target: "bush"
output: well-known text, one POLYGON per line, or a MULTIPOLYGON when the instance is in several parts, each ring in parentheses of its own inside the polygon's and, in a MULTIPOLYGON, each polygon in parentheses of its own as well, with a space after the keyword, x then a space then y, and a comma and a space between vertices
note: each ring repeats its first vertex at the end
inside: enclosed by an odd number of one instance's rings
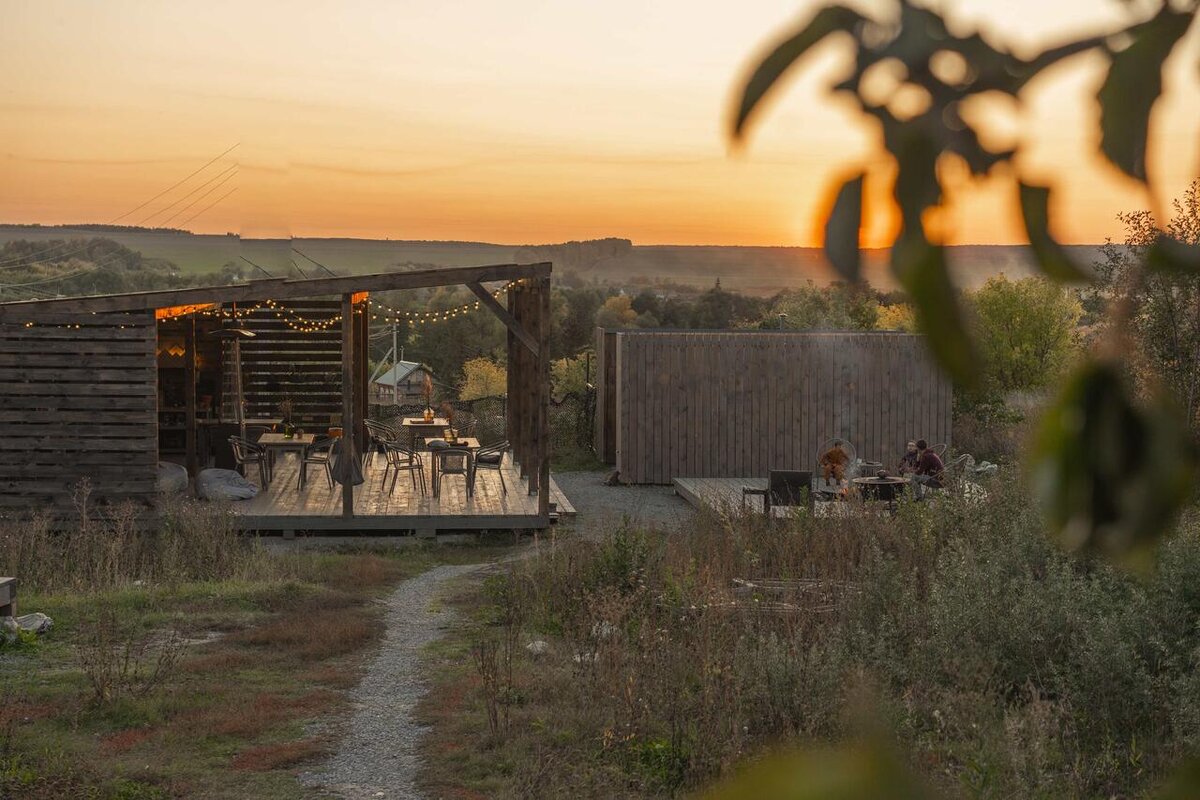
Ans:
POLYGON ((542 792, 650 796, 697 788, 728 772, 732 764, 786 740, 834 740, 857 732, 863 697, 875 698, 869 714, 881 720, 931 778, 952 788, 996 796, 1127 795, 1145 792, 1200 738, 1200 677, 1200 514, 1186 519, 1162 553, 1157 573, 1144 581, 1063 554, 1050 544, 1015 475, 1006 472, 989 485, 986 499, 902 505, 895 517, 805 518, 785 522, 734 514, 703 515, 683 533, 622 528, 600 542, 572 541, 510 568, 506 587, 491 586, 493 602, 522 606, 526 630, 562 640, 533 666, 521 650, 516 669, 528 703, 510 709, 512 736, 547 758, 537 777, 542 792))

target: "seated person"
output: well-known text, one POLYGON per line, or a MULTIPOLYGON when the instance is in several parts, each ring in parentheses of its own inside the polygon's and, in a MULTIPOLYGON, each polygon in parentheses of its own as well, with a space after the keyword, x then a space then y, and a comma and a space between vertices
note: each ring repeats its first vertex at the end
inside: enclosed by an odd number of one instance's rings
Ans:
POLYGON ((916 442, 918 454, 915 477, 918 482, 929 488, 943 488, 943 475, 945 467, 943 461, 936 453, 929 449, 926 441, 922 439, 916 442))
POLYGON ((849 456, 843 448, 841 440, 835 440, 834 445, 820 456, 818 463, 823 480, 827 482, 834 481, 841 483, 845 480, 846 472, 849 462, 849 456))
POLYGON ((899 461, 898 468, 898 475, 905 476, 916 472, 918 460, 918 449, 915 441, 909 441, 906 447, 906 451, 899 461))

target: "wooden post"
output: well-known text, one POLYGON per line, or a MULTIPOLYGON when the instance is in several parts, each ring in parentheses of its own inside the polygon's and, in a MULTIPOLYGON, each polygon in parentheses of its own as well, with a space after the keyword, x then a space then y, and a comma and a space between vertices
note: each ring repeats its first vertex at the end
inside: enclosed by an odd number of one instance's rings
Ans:
POLYGON ((550 498, 550 447, 549 422, 550 376, 549 340, 550 336, 551 295, 550 278, 538 279, 538 306, 537 310, 539 343, 537 382, 539 393, 537 420, 539 445, 538 452, 538 515, 548 521, 550 498))
MULTIPOLYGON (((352 295, 347 293, 342 295, 342 318, 341 322, 342 336, 341 356, 342 360, 342 432, 343 440, 339 458, 356 458, 354 445, 356 429, 354 414, 354 326, 352 295)), ((353 516, 353 486, 349 479, 350 470, 345 470, 346 479, 342 489, 342 516, 347 519, 353 516)))
POLYGON ((190 479, 194 480, 199 472, 197 446, 196 395, 196 359, 195 314, 185 317, 184 323, 185 345, 185 378, 185 397, 186 429, 185 434, 186 466, 190 479))

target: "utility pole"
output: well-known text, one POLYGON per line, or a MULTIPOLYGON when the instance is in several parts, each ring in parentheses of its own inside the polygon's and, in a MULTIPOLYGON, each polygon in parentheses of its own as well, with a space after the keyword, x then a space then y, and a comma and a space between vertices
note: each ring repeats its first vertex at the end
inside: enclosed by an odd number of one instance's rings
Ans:
POLYGON ((400 359, 398 347, 397 330, 397 321, 393 318, 392 325, 392 339, 393 345, 392 350, 394 362, 393 367, 393 405, 399 406, 398 379, 398 367, 400 359))

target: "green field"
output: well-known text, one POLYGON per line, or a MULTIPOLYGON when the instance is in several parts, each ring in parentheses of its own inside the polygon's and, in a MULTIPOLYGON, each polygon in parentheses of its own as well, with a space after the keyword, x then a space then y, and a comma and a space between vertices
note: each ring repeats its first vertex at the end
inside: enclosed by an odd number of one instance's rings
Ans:
MULTIPOLYGON (((523 246, 468 242, 416 241, 326 238, 244 239, 234 235, 198 235, 177 231, 0 225, 0 243, 20 239, 36 241, 100 237, 110 238, 149 257, 168 259, 186 274, 213 272, 243 256, 275 274, 286 274, 293 260, 307 275, 322 274, 319 268, 290 250, 294 247, 341 274, 375 272, 423 266, 462 266, 552 260, 557 271, 574 270, 587 279, 620 286, 675 284, 706 288, 719 278, 725 288, 753 294, 767 294, 811 281, 823 285, 834 279, 819 248, 651 245, 615 247, 604 255, 580 255, 577 244, 523 246)), ((966 288, 976 288, 993 275, 1003 273, 1015 278, 1033 273, 1025 247, 967 245, 950 248, 950 257, 956 278, 966 288)), ((867 251, 864 270, 871 284, 882 289, 895 288, 886 267, 887 251, 867 251)), ((1096 246, 1070 247, 1083 263, 1095 259, 1096 246)))

